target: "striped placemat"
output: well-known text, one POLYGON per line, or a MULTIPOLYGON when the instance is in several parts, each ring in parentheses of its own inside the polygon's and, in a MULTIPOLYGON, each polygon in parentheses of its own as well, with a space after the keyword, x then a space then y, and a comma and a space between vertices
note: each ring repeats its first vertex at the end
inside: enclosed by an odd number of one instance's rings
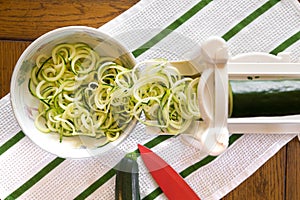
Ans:
MULTIPOLYGON (((106 155, 85 159, 65 159, 57 157, 44 151, 31 142, 20 129, 13 115, 8 95, 0 100, 0 199, 114 199, 114 181, 115 176, 114 165, 125 153, 137 150, 137 143, 144 144, 156 152, 175 168, 186 180, 202 199, 220 199, 247 178, 283 146, 292 139, 295 135, 231 135, 230 140, 230 147, 226 152, 217 157, 206 155, 200 151, 183 143, 180 136, 175 137, 151 135, 145 133, 145 127, 139 123, 131 135, 115 150, 106 155)), ((200 1, 190 0, 142 0, 133 7, 115 19, 101 27, 100 30, 112 35, 130 49, 138 61, 153 58, 162 57, 174 60, 183 59, 190 49, 199 44, 211 35, 222 36, 228 43, 230 51, 233 55, 241 53, 258 51, 276 54, 283 51, 291 52, 292 62, 299 62, 300 52, 300 6, 297 0, 258 0, 248 1, 204 0, 200 1)), ((165 199, 165 197, 152 179, 139 158, 141 195, 143 199, 165 199)))

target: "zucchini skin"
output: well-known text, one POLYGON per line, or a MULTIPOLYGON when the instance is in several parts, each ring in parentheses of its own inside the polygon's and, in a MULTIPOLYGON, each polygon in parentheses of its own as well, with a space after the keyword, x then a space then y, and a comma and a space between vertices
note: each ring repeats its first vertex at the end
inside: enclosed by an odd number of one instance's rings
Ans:
POLYGON ((139 174, 138 165, 135 158, 134 158, 130 156, 125 156, 117 165, 115 169, 116 169, 115 191, 115 200, 140 200, 139 179, 139 174))
POLYGON ((289 79, 283 80, 243 80, 242 81, 232 80, 230 82, 232 93, 232 113, 230 117, 243 117, 276 116, 292 115, 296 114, 300 114, 300 80, 293 79, 289 79))

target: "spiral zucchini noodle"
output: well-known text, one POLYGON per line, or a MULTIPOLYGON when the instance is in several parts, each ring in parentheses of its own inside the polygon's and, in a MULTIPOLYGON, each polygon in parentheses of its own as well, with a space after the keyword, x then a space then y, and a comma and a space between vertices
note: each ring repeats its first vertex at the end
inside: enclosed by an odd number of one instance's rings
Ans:
POLYGON ((161 59, 152 60, 139 63, 132 69, 125 68, 116 58, 102 57, 87 44, 79 43, 69 44, 65 43, 54 47, 50 56, 42 54, 37 57, 36 63, 31 72, 31 76, 28 83, 28 87, 32 95, 39 99, 38 115, 35 120, 35 126, 42 132, 47 133, 54 132, 59 134, 61 142, 64 136, 87 136, 97 138, 107 138, 99 146, 115 140, 122 134, 130 122, 135 118, 143 124, 160 128, 166 134, 176 134, 185 132, 194 120, 200 119, 200 113, 198 108, 197 89, 199 78, 194 79, 181 76, 178 70, 170 65, 167 60, 161 59), (143 112, 146 119, 142 119, 143 112))
POLYGON ((73 136, 80 135, 98 138, 106 137, 105 142, 100 146, 117 139, 131 121, 133 117, 132 112, 134 106, 129 90, 133 83, 131 79, 131 70, 124 67, 120 63, 114 62, 115 58, 105 57, 100 57, 96 51, 86 44, 79 43, 73 44, 61 44, 53 48, 51 56, 43 55, 39 55, 36 60, 36 64, 31 71, 31 76, 28 85, 31 94, 39 99, 40 103, 38 109, 39 113, 35 120, 35 126, 41 131, 46 133, 51 132, 59 133, 61 142, 63 136, 73 136))
POLYGON ((142 123, 148 126, 152 126, 160 128, 162 132, 170 134, 177 134, 182 133, 187 130, 193 121, 200 119, 200 114, 197 96, 197 87, 199 80, 199 78, 194 79, 186 77, 182 77, 177 69, 169 64, 167 60, 163 59, 158 59, 139 63, 133 68, 132 78, 134 82, 132 89, 132 93, 136 101, 133 111, 133 115, 142 123), (144 120, 140 117, 142 111, 145 115, 147 120, 144 120))

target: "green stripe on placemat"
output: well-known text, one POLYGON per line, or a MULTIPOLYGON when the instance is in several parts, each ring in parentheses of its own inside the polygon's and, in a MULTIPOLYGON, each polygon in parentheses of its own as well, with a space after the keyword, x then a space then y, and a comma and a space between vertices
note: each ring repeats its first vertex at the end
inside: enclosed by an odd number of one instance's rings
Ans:
POLYGON ((6 196, 5 200, 10 200, 18 198, 21 195, 27 190, 30 188, 40 180, 51 171, 61 163, 62 163, 65 159, 57 157, 48 164, 41 170, 26 182, 20 187, 12 193, 7 197, 6 196))
POLYGON ((230 30, 226 33, 224 34, 223 39, 227 41, 230 39, 245 27, 252 22, 261 15, 272 7, 281 0, 271 0, 267 2, 253 12, 243 20, 236 25, 230 30))
POLYGON ((211 0, 203 0, 198 3, 184 14, 176 20, 163 30, 150 40, 141 46, 137 49, 132 52, 135 57, 139 56, 140 55, 152 47, 168 35, 177 28, 184 23, 194 15, 211 2, 213 1, 211 0))
POLYGON ((276 55, 277 53, 278 55, 278 53, 283 51, 290 46, 299 40, 300 40, 300 31, 298 32, 286 40, 280 45, 276 48, 269 53, 276 55))
MULTIPOLYGON (((200 168, 214 160, 218 156, 208 156, 203 159, 188 167, 179 173, 184 179, 186 177, 200 168)), ((158 195, 162 194, 162 190, 158 187, 142 199, 145 200, 151 200, 155 199, 158 195)), ((233 134, 235 135, 231 135, 229 139, 229 146, 232 144, 242 136, 242 134, 233 134)))
MULTIPOLYGON (((203 166, 207 164, 216 158, 218 156, 207 156, 207 157, 201 160, 193 165, 192 165, 181 172, 180 171, 180 175, 184 178, 186 177, 196 170, 203 166)), ((236 140, 240 138, 243 134, 234 134, 229 137, 229 146, 231 146, 236 140)))
POLYGON ((0 156, 11 147, 18 142, 23 138, 25 137, 24 133, 21 131, 18 132, 18 133, 11 138, 1 146, 0 147, 0 156))

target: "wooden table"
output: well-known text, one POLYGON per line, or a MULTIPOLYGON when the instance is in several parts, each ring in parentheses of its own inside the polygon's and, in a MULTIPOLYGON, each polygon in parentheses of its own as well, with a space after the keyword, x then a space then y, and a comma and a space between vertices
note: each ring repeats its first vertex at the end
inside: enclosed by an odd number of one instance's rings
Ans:
MULTIPOLYGON (((10 92, 10 78, 16 62, 21 54, 32 41, 41 35, 55 28, 71 25, 83 25, 97 28, 120 14, 138 2, 138 0, 121 0, 117 1, 103 0, 79 0, 75 1, 67 0, 53 1, 51 2, 46 0, 34 1, 9 0, 11 1, 0 0, 0 5, 0 96, 1 98, 10 92)), ((235 199, 282 199, 293 200, 300 199, 300 142, 295 138, 284 147, 249 178, 234 190, 224 197, 224 200, 235 199)))

